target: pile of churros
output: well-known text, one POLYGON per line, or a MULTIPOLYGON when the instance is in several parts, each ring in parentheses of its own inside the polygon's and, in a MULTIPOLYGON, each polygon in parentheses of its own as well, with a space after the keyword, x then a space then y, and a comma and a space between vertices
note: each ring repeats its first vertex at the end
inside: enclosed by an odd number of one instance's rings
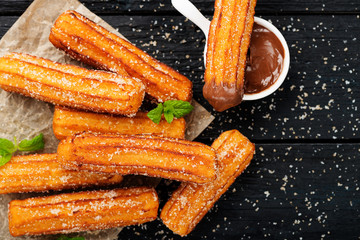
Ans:
MULTIPOLYGON (((184 76, 153 58, 127 41, 111 33, 75 11, 68 11, 59 16, 52 28, 49 39, 54 45, 74 58, 101 70, 90 70, 70 65, 61 64, 33 56, 19 53, 10 53, 0 59, 0 87, 7 91, 14 92, 55 104, 53 123, 54 134, 61 141, 58 147, 57 153, 13 157, 9 163, 0 168, 0 194, 31 192, 58 191, 65 189, 77 189, 92 186, 115 186, 122 181, 124 175, 141 175, 181 181, 181 185, 173 194, 161 211, 160 218, 173 232, 183 236, 190 233, 207 212, 249 164, 254 154, 254 145, 237 130, 225 131, 210 147, 204 144, 185 140, 185 121, 182 117, 169 123, 163 118, 158 125, 151 121, 144 112, 139 111, 146 93, 147 97, 160 102, 171 100, 191 101, 192 95, 192 82, 184 76)), ((155 188, 143 187, 77 192, 12 201, 9 205, 9 229, 12 236, 53 234, 102 229, 145 223, 156 219, 158 215, 159 201, 155 188)))

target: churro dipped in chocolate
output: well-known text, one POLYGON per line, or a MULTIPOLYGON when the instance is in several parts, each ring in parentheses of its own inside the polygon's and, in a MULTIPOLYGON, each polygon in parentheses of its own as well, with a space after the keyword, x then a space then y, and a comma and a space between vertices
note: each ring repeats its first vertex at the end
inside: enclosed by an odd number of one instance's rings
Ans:
POLYGON ((108 173, 117 173, 122 175, 131 174, 165 178, 182 181, 202 183, 212 181, 215 176, 215 151, 210 147, 201 143, 171 138, 167 138, 145 135, 97 135, 85 133, 69 137, 61 142, 58 147, 59 160, 64 167, 75 170, 83 170, 108 173))
POLYGON ((132 76, 142 80, 146 87, 146 92, 160 102, 168 100, 179 100, 190 101, 192 97, 192 82, 184 76, 166 65, 161 63, 127 41, 112 33, 75 11, 67 11, 59 16, 52 28, 49 39, 55 47, 63 50, 73 58, 91 65, 98 68, 115 72, 119 74, 132 76))
POLYGON ((169 123, 163 118, 158 125, 148 118, 145 112, 139 112, 133 117, 128 117, 94 113, 61 107, 56 107, 55 109, 53 121, 53 130, 56 137, 60 140, 62 140, 77 133, 88 132, 100 134, 128 134, 132 135, 137 134, 149 134, 159 136, 177 138, 183 139, 185 134, 185 125, 186 123, 184 118, 174 119, 172 123, 169 123))
POLYGON ((136 113, 141 105, 144 95, 144 85, 138 80, 134 78, 121 76, 113 73, 89 70, 75 66, 57 63, 44 59, 25 54, 12 53, 0 58, 0 87, 6 91, 15 92, 41 100, 55 104, 99 112, 104 112, 116 114, 132 115, 136 113))
POLYGON ((249 140, 236 130, 232 130, 221 134, 219 138, 211 145, 217 151, 217 165, 218 167, 215 180, 211 182, 203 184, 187 183, 182 183, 178 189, 174 192, 162 210, 160 217, 166 226, 171 229, 174 233, 184 236, 190 233, 205 215, 210 210, 214 204, 244 170, 249 164, 255 151, 254 146, 249 140))
POLYGON ((63 169, 57 160, 57 154, 38 154, 40 155, 17 156, 13 157, 10 162, 0 168, 0 194, 31 192, 38 192, 52 190, 74 189, 83 187, 99 185, 101 186, 117 184, 121 182, 123 178, 117 174, 110 174, 96 173, 84 171, 74 171, 63 169))
POLYGON ((246 58, 250 42, 254 19, 256 0, 216 0, 214 16, 211 22, 208 40, 206 60, 205 83, 203 90, 203 95, 215 109, 220 112, 237 105, 241 103, 244 93, 244 80, 246 65, 246 58))
POLYGON ((153 188, 139 187, 141 188, 119 189, 103 191, 92 191, 64 194, 47 197, 42 197, 11 201, 9 205, 9 229, 12 236, 52 234, 104 229, 139 224, 154 220, 156 219, 159 205, 158 197, 156 192, 153 188))

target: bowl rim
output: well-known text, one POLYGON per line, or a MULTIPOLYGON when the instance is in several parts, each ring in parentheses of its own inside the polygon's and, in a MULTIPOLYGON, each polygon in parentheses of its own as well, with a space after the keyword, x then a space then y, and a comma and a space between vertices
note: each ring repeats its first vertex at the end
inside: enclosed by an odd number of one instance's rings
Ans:
POLYGON ((286 78, 287 75, 289 70, 290 64, 290 53, 288 45, 283 35, 282 34, 273 24, 266 20, 259 17, 254 17, 254 22, 266 28, 275 34, 276 36, 280 41, 284 49, 284 64, 280 75, 276 81, 269 87, 262 91, 258 93, 250 94, 244 94, 243 100, 245 101, 249 101, 261 99, 266 97, 270 95, 276 91, 282 84, 286 78))

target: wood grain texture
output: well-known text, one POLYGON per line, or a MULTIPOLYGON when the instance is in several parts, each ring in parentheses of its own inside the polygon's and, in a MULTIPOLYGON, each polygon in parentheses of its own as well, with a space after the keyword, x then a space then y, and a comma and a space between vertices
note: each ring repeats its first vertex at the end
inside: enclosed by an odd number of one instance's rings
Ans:
MULTIPOLYGON (((359 173, 360 163, 359 158, 360 144, 314 144, 310 145, 290 144, 258 144, 254 158, 249 166, 205 217, 188 237, 182 238, 171 233, 159 220, 139 227, 128 227, 120 233, 119 239, 175 239, 287 239, 357 239, 360 235, 360 231, 358 227, 360 223, 360 198, 359 173)), ((158 187, 159 197, 163 200, 160 209, 168 197, 168 192, 163 189, 170 189, 169 183, 164 183, 158 187)))
MULTIPOLYGON (((262 14, 271 14, 276 13, 280 14, 293 13, 317 13, 321 14, 334 13, 358 13, 360 9, 360 2, 351 0, 296 0, 292 1, 284 0, 258 0, 256 11, 262 14)), ((171 15, 175 14, 179 15, 172 6, 169 0, 162 1, 148 0, 147 1, 141 0, 79 0, 88 8, 92 11, 98 14, 116 14, 139 15, 141 14, 168 15, 171 11, 171 15)), ((0 14, 13 15, 20 15, 31 4, 32 0, 1 0, 0 14)), ((214 0, 191 0, 203 13, 210 14, 213 12, 214 0)))

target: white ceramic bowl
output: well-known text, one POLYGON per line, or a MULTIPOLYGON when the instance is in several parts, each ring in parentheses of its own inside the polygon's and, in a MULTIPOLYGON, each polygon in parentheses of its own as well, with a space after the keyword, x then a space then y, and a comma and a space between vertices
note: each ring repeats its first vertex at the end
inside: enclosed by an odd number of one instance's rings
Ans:
MULTIPOLYGON (((275 34, 280 41, 284 49, 284 62, 282 71, 279 77, 276 82, 266 89, 258 93, 250 94, 245 94, 243 98, 244 101, 248 101, 261 99, 267 97, 278 89, 284 81, 287 75, 289 69, 290 63, 290 54, 289 49, 287 43, 285 39, 281 33, 274 25, 267 21, 259 17, 255 17, 254 22, 268 29, 275 34)), ((173 6, 182 14, 189 19, 201 29, 204 33, 206 38, 206 42, 204 52, 204 63, 206 63, 206 49, 210 25, 210 21, 204 17, 196 7, 188 0, 172 0, 173 6)))
POLYGON ((287 75, 289 69, 290 63, 290 54, 289 49, 287 43, 285 39, 281 33, 274 25, 267 21, 261 18, 257 17, 255 17, 255 23, 262 26, 266 28, 276 35, 277 37, 280 41, 284 49, 284 62, 282 71, 277 80, 269 87, 262 91, 258 93, 250 94, 245 94, 243 100, 245 101, 256 100, 264 98, 268 96, 274 92, 281 86, 285 79, 287 75))

